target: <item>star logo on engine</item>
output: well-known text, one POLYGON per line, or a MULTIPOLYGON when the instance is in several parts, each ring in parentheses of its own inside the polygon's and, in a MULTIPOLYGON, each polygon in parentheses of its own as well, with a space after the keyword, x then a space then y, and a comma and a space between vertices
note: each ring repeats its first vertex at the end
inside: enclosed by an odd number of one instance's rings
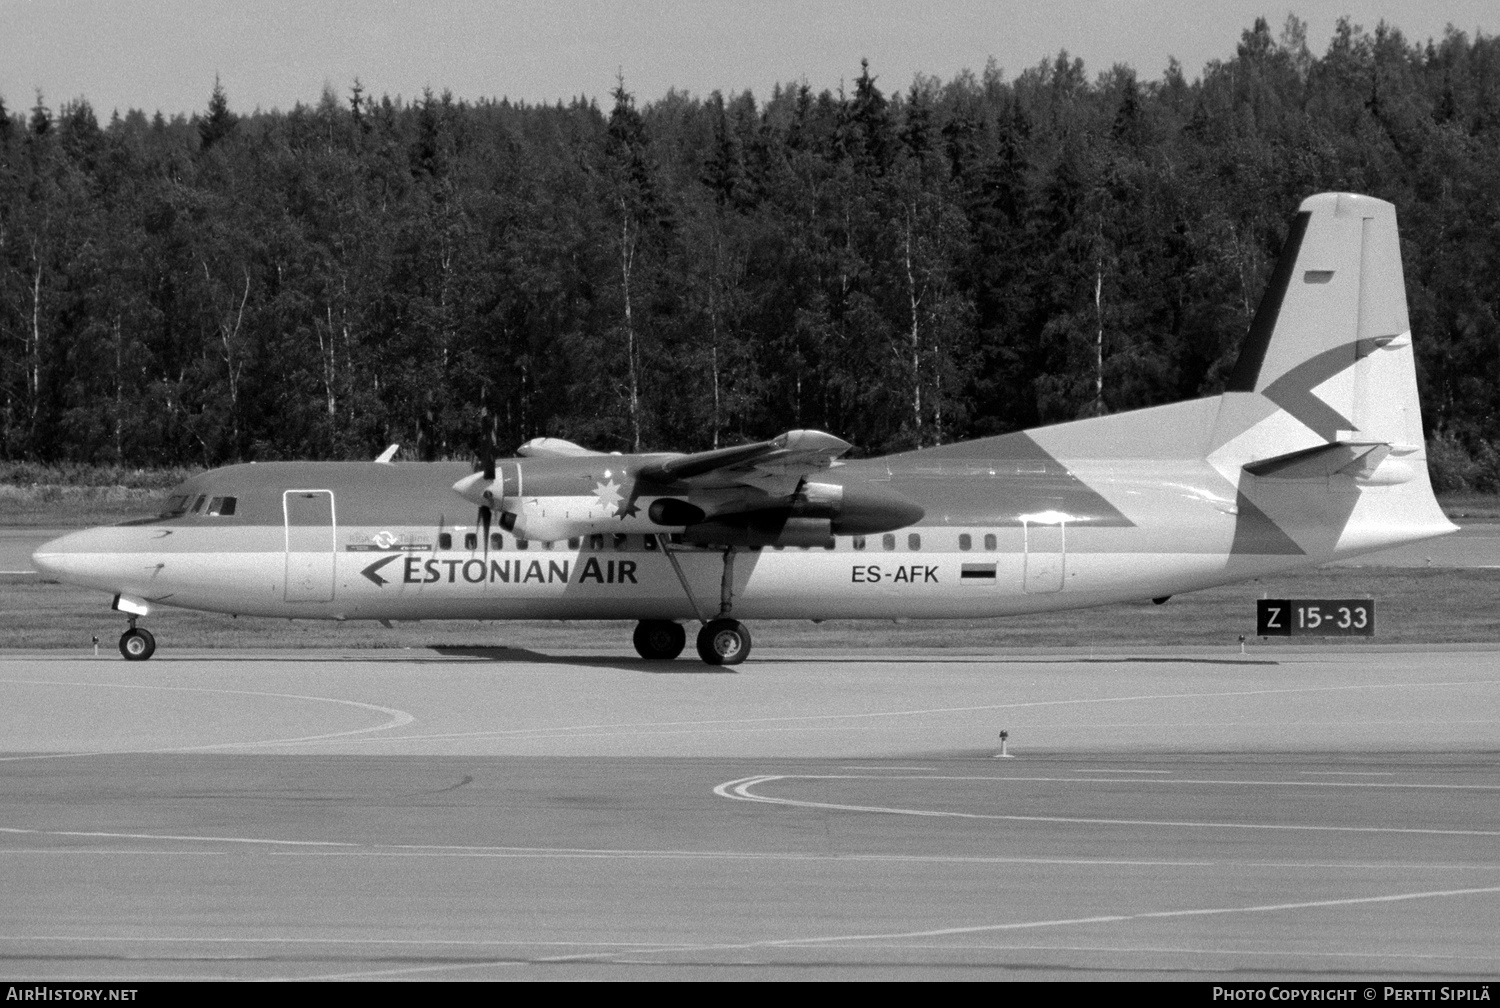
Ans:
POLYGON ((623 498, 619 484, 611 479, 607 482, 601 482, 597 484, 594 493, 596 498, 601 506, 613 509, 618 508, 623 498))

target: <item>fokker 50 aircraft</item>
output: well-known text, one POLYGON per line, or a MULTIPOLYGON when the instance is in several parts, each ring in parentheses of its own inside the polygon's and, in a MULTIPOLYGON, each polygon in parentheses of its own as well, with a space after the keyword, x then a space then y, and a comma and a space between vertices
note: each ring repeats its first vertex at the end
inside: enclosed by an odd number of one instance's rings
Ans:
POLYGON ((698 620, 697 651, 708 664, 738 664, 752 648, 743 619, 981 618, 1156 598, 1328 561, 1454 531, 1435 502, 1428 478, 1394 208, 1384 201, 1352 194, 1321 194, 1303 202, 1223 395, 871 459, 842 460, 850 445, 827 433, 798 429, 764 442, 690 454, 604 454, 548 437, 528 442, 517 457, 472 468, 462 463, 393 463, 394 447, 372 463, 295 462, 235 465, 197 475, 173 491, 165 515, 64 535, 37 550, 36 566, 61 582, 108 591, 131 625, 119 643, 126 659, 150 658, 155 639, 136 622, 159 606, 295 619, 631 619, 643 658, 674 659, 686 645, 685 620, 698 620))

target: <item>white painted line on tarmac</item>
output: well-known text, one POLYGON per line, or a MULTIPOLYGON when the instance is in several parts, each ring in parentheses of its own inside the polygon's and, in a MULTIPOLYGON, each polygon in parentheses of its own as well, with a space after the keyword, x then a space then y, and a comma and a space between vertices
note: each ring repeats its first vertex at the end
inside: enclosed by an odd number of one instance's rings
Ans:
POLYGON ((1087 773, 1135 774, 1152 775, 1168 775, 1173 773, 1173 771, 1163 770, 1118 770, 1106 768, 1095 769, 1075 770, 1071 772, 1080 774, 1087 773))
POLYGON ((382 713, 390 718, 385 723, 363 728, 293 738, 130 750, 106 750, 0 756, 0 762, 116 755, 185 753, 227 749, 285 745, 351 739, 356 736, 402 727, 415 721, 415 715, 397 709, 348 699, 245 690, 121 683, 50 681, 3 679, 0 684, 126 689, 234 695, 317 702, 344 705, 382 713))
MULTIPOLYGON (((1458 896, 1490 894, 1500 892, 1500 886, 1425 891, 1384 895, 1243 906, 1200 908, 1027 921, 894 932, 821 936, 753 941, 740 943, 710 943, 689 947, 679 945, 663 946, 658 953, 748 950, 772 948, 801 948, 850 943, 886 942, 905 939, 946 937, 1053 927, 1123 923, 1148 920, 1277 912, 1347 906, 1390 903, 1458 896)), ((638 952, 621 952, 592 956, 578 955, 535 960, 539 962, 564 962, 642 953, 638 952)))
POLYGON ((229 851, 181 850, 157 850, 134 848, 87 848, 63 847, 61 848, 10 848, 0 849, 0 857, 22 855, 63 856, 135 856, 139 855, 152 856, 227 856, 229 851))
MULTIPOLYGON (((518 939, 468 939, 276 936, 222 937, 180 936, 40 935, 0 935, 0 942, 75 943, 104 944, 265 945, 269 944, 366 947, 522 947, 547 948, 554 947, 599 949, 602 953, 616 948, 623 952, 664 951, 665 941, 518 939)), ((949 950, 1098 952, 1213 955, 1290 956, 1309 958, 1429 959, 1438 960, 1489 961, 1500 959, 1500 955, 1472 955, 1453 953, 1382 951, 1278 950, 1160 946, 1057 945, 976 943, 958 945, 909 942, 880 944, 862 943, 861 948, 895 948, 949 950)), ((685 942, 673 947, 688 951, 702 948, 697 944, 685 942)), ((12 951, 11 958, 25 957, 12 951)))
POLYGON ((1130 947, 1099 945, 1053 945, 981 943, 947 944, 906 942, 892 943, 860 943, 859 949, 878 948, 958 952, 971 951, 1036 951, 1167 955, 1171 954, 1276 957, 1355 959, 1403 959, 1486 962, 1500 960, 1500 955, 1468 955, 1453 953, 1336 951, 1304 950, 1274 950, 1223 948, 1155 947, 1130 947))
POLYGON ((658 948, 664 943, 657 941, 518 939, 467 939, 348 937, 270 936, 140 936, 104 935, 0 935, 0 942, 37 942, 203 944, 290 944, 369 946, 546 946, 637 949, 642 948, 658 948))
MULTIPOLYGON (((809 775, 761 775, 724 782, 713 789, 713 793, 731 799, 806 808, 928 817, 1023 822, 1043 822, 1100 825, 1325 832, 1404 834, 1456 836, 1500 836, 1500 830, 1452 830, 1406 827, 1329 826, 1325 825, 1122 819, 1093 817, 1036 816, 854 805, 768 797, 753 793, 750 788, 780 780, 856 779, 809 775)), ((1057 782, 1079 780, 1075 778, 1040 778, 1057 782)), ((887 780, 893 778, 863 778, 887 780)))
MULTIPOLYGON (((880 862, 946 864, 1034 864, 1177 867, 1212 867, 1218 862, 1199 860, 1160 860, 992 857, 980 856, 821 854, 808 852, 757 852, 627 849, 545 848, 451 845, 371 844, 354 841, 287 840, 270 838, 118 833, 91 831, 63 831, 0 827, 0 834, 122 840, 146 840, 292 847, 292 851, 271 851, 278 856, 467 857, 656 860, 750 860, 808 862, 834 861, 855 863, 880 862)), ((104 852, 97 849, 51 849, 35 852, 63 854, 73 853, 168 854, 172 851, 126 850, 104 852)), ((0 850, 0 854, 34 852, 23 849, 0 850)), ((197 851, 180 853, 207 854, 228 852, 197 851)))
MULTIPOLYGON (((250 838, 206 837, 204 842, 284 844, 297 843, 309 845, 295 850, 270 849, 266 856, 298 858, 353 857, 468 858, 591 860, 738 860, 776 862, 809 862, 921 864, 994 864, 1120 867, 1170 867, 1227 869, 1272 868, 1287 870, 1335 870, 1404 872, 1434 871, 1489 872, 1500 870, 1500 863, 1470 862, 1463 863, 1242 861, 1226 860, 1145 860, 1098 858, 1049 858, 876 854, 821 854, 802 852, 599 850, 451 847, 402 850, 350 841, 347 849, 331 850, 308 849, 319 842, 250 838)), ((186 850, 179 848, 101 848, 63 847, 55 848, 0 848, 0 859, 9 856, 116 856, 120 857, 231 856, 228 850, 186 850)), ((4 828, 1 833, 79 836, 80 835, 4 828)), ((173 840, 168 836, 150 836, 141 839, 173 840)))
POLYGON ((1082 924, 1116 923, 1140 920, 1214 916, 1389 903, 1460 896, 1500 893, 1500 885, 1468 888, 1423 891, 1373 896, 1340 898, 1242 906, 1199 908, 1119 914, 932 929, 897 933, 833 936, 748 943, 745 947, 784 945, 804 945, 858 941, 935 937, 1082 924))
MULTIPOLYGON (((602 724, 564 725, 352 739, 347 741, 386 743, 492 738, 523 739, 528 737, 547 738, 569 737, 572 733, 601 733, 611 734, 642 733, 640 729, 685 729, 684 733, 708 729, 723 730, 728 727, 749 725, 820 722, 857 719, 911 717, 1039 708, 1188 699, 1230 699, 1239 697, 1401 689, 1430 689, 1452 687, 1500 686, 1500 679, 1426 683, 1364 683, 1351 685, 1278 688, 1250 690, 1157 694, 1031 701, 955 707, 820 714, 602 724)), ((655 734, 674 734, 678 732, 651 732, 655 734)))
POLYGON ((892 771, 932 771, 937 768, 929 767, 891 766, 845 766, 840 769, 851 770, 869 770, 892 771))
POLYGON ((1395 776, 1395 772, 1351 771, 1299 771, 1300 774, 1307 775, 1330 776, 1395 776))
MULTIPOLYGON (((1198 908, 1017 922, 895 932, 838 935, 752 941, 739 943, 705 943, 698 945, 664 944, 655 954, 783 948, 803 948, 852 943, 885 942, 907 939, 945 937, 1053 927, 1121 923, 1146 920, 1291 911, 1295 910, 1386 903, 1500 892, 1500 886, 1427 891, 1385 895, 1231 907, 1198 908)), ((585 962, 591 960, 617 960, 620 956, 652 953, 633 950, 612 953, 580 954, 534 959, 535 963, 585 962)))
POLYGON ((358 847, 363 845, 356 842, 340 841, 307 841, 238 837, 218 837, 191 835, 122 833, 97 831, 62 831, 31 829, 11 827, 0 827, 0 833, 16 835, 49 836, 106 839, 124 839, 193 842, 208 842, 265 845, 358 847))
MULTIPOLYGON (((1389 782, 1276 780, 1244 779, 1199 779, 1175 777, 1158 783, 1171 786, 1192 785, 1271 786, 1329 788, 1364 788, 1438 790, 1474 790, 1485 791, 1500 790, 1500 785, 1389 782)), ((1118 779, 1110 777, 1063 777, 1012 775, 924 775, 919 777, 895 775, 875 777, 861 775, 811 774, 779 775, 780 779, 797 780, 903 780, 1074 783, 1121 783, 1118 779)))
POLYGON ((366 970, 327 974, 303 975, 277 979, 285 979, 310 982, 319 981, 353 980, 457 970, 507 966, 513 967, 534 965, 549 960, 515 959, 504 959, 470 963, 429 965, 379 970, 366 970))

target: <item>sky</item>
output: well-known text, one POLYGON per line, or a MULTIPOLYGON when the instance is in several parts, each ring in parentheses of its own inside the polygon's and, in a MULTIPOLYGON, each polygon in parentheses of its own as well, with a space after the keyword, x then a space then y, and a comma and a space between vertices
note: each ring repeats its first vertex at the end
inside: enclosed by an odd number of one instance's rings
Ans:
POLYGON ((356 77, 369 95, 415 98, 427 87, 467 99, 507 97, 536 104, 586 96, 606 102, 618 75, 643 104, 674 88, 703 98, 712 92, 769 94, 774 84, 806 81, 816 92, 854 81, 866 56, 882 90, 905 90, 918 73, 949 79, 966 67, 978 74, 992 57, 1008 78, 1063 49, 1083 60, 1091 76, 1121 62, 1145 79, 1158 78, 1175 55, 1191 80, 1209 60, 1231 58, 1242 31, 1263 15, 1277 35, 1290 10, 1307 23, 1310 49, 1321 55, 1341 14, 1371 30, 1382 18, 1416 42, 1441 36, 1449 23, 1469 33, 1500 31, 1500 4, 1493 0, 1306 0, 1285 6, 1249 0, 646 0, 632 3, 597 0, 130 0, 0 0, 0 96, 12 112, 31 108, 39 90, 54 112, 64 101, 86 97, 102 117, 132 109, 188 114, 205 108, 217 75, 235 112, 315 104, 326 85, 345 98, 356 77))

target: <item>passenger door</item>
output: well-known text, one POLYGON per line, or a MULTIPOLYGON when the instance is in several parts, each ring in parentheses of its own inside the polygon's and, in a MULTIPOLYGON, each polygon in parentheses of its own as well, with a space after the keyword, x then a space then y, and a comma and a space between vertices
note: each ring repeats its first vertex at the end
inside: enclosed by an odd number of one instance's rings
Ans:
POLYGON ((289 602, 330 602, 334 596, 336 549, 336 524, 333 492, 328 490, 286 490, 283 496, 285 531, 285 566, 284 599, 289 602))
POLYGON ((1054 524, 1044 524, 1033 522, 1024 522, 1025 539, 1024 592, 1029 593, 1048 593, 1063 590, 1066 556, 1066 523, 1060 521, 1054 524))

